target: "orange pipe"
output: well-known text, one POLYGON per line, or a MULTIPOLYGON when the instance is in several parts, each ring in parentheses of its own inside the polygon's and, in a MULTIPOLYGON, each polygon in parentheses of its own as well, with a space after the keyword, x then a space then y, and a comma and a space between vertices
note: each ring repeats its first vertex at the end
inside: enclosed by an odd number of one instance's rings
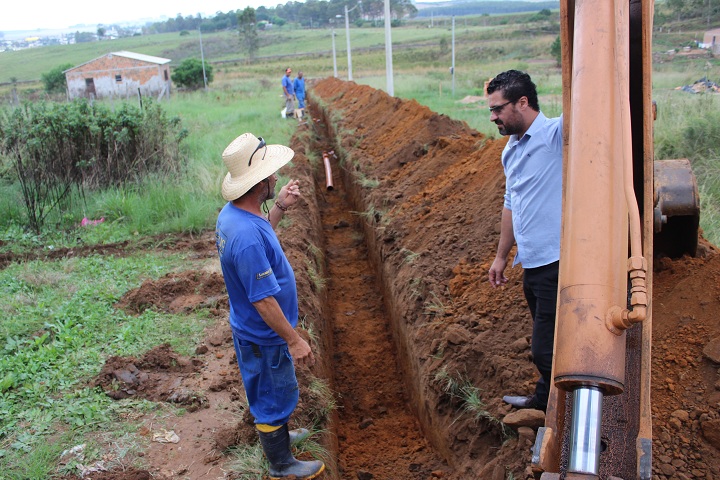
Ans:
MULTIPOLYGON (((332 191, 333 189, 332 172, 328 152, 323 152, 323 160, 325 169, 326 179, 326 187, 327 191, 332 191)), ((333 153, 335 152, 330 152, 333 153)))

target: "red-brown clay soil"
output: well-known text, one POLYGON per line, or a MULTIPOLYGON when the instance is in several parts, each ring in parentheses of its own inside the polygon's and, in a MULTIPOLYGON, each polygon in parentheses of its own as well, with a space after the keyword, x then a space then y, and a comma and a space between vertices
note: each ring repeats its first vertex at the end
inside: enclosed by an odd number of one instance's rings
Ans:
MULTIPOLYGON (((327 379, 335 392, 338 409, 321 427, 329 430, 317 438, 337 455, 337 465, 330 461, 324 478, 392 480, 441 478, 497 480, 530 478, 528 466, 534 431, 506 432, 499 423, 511 410, 499 400, 504 395, 531 392, 537 375, 529 357, 531 324, 522 291, 520 267, 508 270, 508 286, 495 290, 485 278, 495 252, 504 181, 499 159, 505 140, 488 139, 459 123, 410 101, 391 98, 381 91, 331 78, 312 85, 310 100, 312 120, 292 139, 296 157, 285 173, 302 181, 304 201, 289 212, 279 235, 298 278, 301 316, 319 360, 314 368, 300 370, 301 401, 291 426, 308 426, 323 407, 306 386, 316 377, 327 379), (485 413, 476 417, 463 410, 463 403, 450 389, 450 380, 466 381, 478 388, 485 413), (341 153, 333 161, 335 190, 326 192, 323 166, 309 162, 329 148, 341 153)), ((163 345, 139 358, 110 358, 96 382, 113 397, 136 396, 186 405, 187 414, 141 417, 147 448, 142 459, 148 470, 102 472, 86 478, 100 479, 179 478, 198 479, 241 478, 227 467, 226 447, 255 441, 227 327, 227 302, 214 259, 212 234, 199 239, 208 258, 208 271, 174 274, 129 292, 117 306, 133 312, 147 307, 176 312, 205 308, 218 319, 192 358, 182 358, 163 345), (153 437, 171 430, 179 436, 179 443, 159 443, 153 437)), ((720 336, 720 258, 717 248, 702 240, 698 258, 656 259, 654 276, 652 390, 654 478, 659 480, 720 479, 720 389, 718 343, 720 336)))

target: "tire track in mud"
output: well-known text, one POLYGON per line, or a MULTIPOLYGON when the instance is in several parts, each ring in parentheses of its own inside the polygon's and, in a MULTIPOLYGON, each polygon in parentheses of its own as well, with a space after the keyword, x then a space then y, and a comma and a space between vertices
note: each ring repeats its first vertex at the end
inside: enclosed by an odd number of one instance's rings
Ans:
MULTIPOLYGON (((329 313, 333 331, 335 348, 333 361, 334 389, 338 394, 338 423, 335 429, 338 441, 338 462, 341 479, 371 479, 375 480, 426 479, 443 476, 447 467, 422 434, 418 420, 409 407, 402 374, 397 361, 388 318, 385 314, 382 293, 379 289, 358 222, 358 215, 352 212, 338 173, 334 172, 335 189, 324 194, 324 199, 319 202, 325 241, 327 269, 329 275, 328 294, 329 313)), ((317 191, 324 191, 324 185, 317 185, 317 191)))

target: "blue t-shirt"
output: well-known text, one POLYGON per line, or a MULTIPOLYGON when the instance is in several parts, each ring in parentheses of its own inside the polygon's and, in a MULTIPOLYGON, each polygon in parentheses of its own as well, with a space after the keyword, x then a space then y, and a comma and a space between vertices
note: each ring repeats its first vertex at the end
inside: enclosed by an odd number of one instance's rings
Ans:
POLYGON ((286 75, 285 74, 282 78, 282 86, 287 90, 287 94, 292 95, 294 95, 294 89, 292 80, 286 75))
POLYGON ((295 94, 298 97, 304 98, 305 96, 305 82, 304 78, 295 78, 293 82, 293 86, 295 94))
POLYGON ((240 338, 261 345, 279 345, 286 342, 267 325, 252 303, 271 296, 275 298, 286 318, 293 328, 297 325, 298 315, 297 291, 294 273, 269 222, 265 219, 237 207, 228 202, 219 214, 216 227, 216 243, 230 303, 230 323, 232 328, 240 338))
POLYGON ((504 207, 512 211, 513 234, 518 247, 513 266, 521 262, 524 268, 534 268, 546 265, 559 260, 562 206, 562 156, 563 144, 562 133, 563 123, 562 116, 549 119, 540 111, 535 120, 522 138, 518 140, 517 135, 511 135, 502 153, 502 163, 506 178, 506 190, 504 200, 504 207))

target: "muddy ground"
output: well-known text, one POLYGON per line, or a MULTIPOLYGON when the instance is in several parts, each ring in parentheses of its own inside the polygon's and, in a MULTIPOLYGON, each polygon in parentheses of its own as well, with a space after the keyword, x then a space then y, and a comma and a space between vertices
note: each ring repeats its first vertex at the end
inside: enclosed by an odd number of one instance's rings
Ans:
MULTIPOLYGON (((501 422, 511 410, 499 400, 504 395, 531 392, 537 375, 529 358, 531 323, 522 292, 520 267, 508 270, 509 284, 499 291, 491 288, 485 277, 495 252, 504 181, 499 159, 505 140, 488 139, 459 122, 434 113, 415 102, 391 98, 381 91, 331 78, 315 84, 310 91, 311 121, 300 127, 291 144, 297 155, 285 174, 301 180, 305 200, 289 212, 279 236, 297 273, 301 316, 320 361, 310 370, 301 370, 301 403, 291 426, 313 426, 325 431, 317 437, 334 455, 325 478, 390 480, 443 478, 504 480, 530 478, 529 459, 536 428, 506 429, 501 422), (465 381, 479 388, 484 411, 477 417, 466 411, 455 387, 465 381), (322 400, 308 386, 319 378, 328 380, 338 407, 327 417, 322 400), (334 189, 328 192, 320 152, 337 151, 332 159, 334 189)), ((176 312, 206 309, 218 320, 192 358, 181 358, 162 344, 140 358, 110 358, 94 383, 114 398, 137 396, 185 406, 186 415, 140 418, 148 447, 140 458, 146 470, 116 468, 84 477, 96 479, 186 478, 191 479, 242 478, 229 468, 227 448, 256 441, 238 376, 227 320, 227 300, 214 253, 212 232, 187 242, 187 247, 208 258, 206 270, 184 272, 146 283, 127 294, 116 307, 138 312, 147 307, 176 312)), ((720 363, 720 321, 720 258, 717 248, 702 240, 698 258, 655 259, 652 378, 653 474, 656 479, 720 479, 720 363)))

